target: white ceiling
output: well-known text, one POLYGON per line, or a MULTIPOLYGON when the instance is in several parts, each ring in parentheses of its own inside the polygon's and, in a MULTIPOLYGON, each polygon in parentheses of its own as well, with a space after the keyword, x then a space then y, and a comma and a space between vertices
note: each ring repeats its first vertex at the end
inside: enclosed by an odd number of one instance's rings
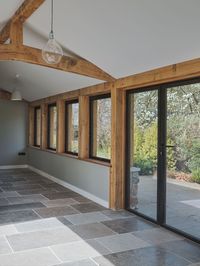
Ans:
MULTIPOLYGON (((200 0, 104 0, 55 0, 55 28, 56 38, 64 47, 89 60, 103 69, 113 76, 117 78, 141 72, 158 67, 183 61, 199 57, 200 53, 200 36, 199 32, 200 18, 199 14, 200 6, 200 0)), ((10 63, 0 62, 0 86, 6 85, 8 89, 13 74, 20 72, 27 91, 25 97, 30 100, 58 93, 65 90, 70 90, 94 84, 96 80, 35 66, 28 66, 24 64, 11 62, 10 63)), ((26 23, 25 38, 26 44, 42 48, 49 33, 49 25, 50 1, 46 0, 44 4, 36 11, 26 23)), ((0 0, 0 23, 8 19, 22 1, 16 0, 9 1, 5 0, 0 0)))

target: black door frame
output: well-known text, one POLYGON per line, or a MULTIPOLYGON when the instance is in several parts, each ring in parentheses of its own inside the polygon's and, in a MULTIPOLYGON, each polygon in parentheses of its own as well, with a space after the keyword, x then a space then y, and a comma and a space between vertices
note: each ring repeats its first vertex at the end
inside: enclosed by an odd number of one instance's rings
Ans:
POLYGON ((126 178, 125 183, 125 208, 129 211, 145 219, 157 224, 191 240, 200 244, 200 239, 183 231, 171 226, 166 224, 166 181, 166 151, 167 117, 167 89, 178 86, 191 84, 200 83, 200 78, 190 79, 180 81, 172 82, 164 84, 129 90, 126 93, 126 136, 125 155, 126 161, 125 174, 126 178), (158 134, 157 157, 158 162, 157 173, 157 219, 154 219, 142 213, 137 212, 129 207, 130 197, 130 149, 129 150, 130 144, 130 107, 130 95, 134 93, 138 93, 152 90, 158 90, 158 134))

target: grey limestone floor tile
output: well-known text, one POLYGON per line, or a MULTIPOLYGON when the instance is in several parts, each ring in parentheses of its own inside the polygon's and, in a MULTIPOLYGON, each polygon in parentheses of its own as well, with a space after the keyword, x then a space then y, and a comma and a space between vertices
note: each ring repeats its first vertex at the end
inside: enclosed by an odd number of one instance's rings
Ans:
POLYGON ((148 229, 152 229, 157 227, 156 225, 144 220, 137 217, 133 217, 131 218, 125 218, 114 220, 102 222, 105 225, 110 228, 114 231, 120 234, 122 233, 126 233, 143 230, 148 229))
POLYGON ((9 205, 9 201, 8 200, 4 198, 0 198, 0 206, 9 205))
POLYGON ((28 210, 36 208, 44 208, 42 207, 46 208, 46 206, 39 202, 35 202, 35 203, 17 204, 13 204, 5 206, 0 206, 0 213, 7 212, 9 212, 21 210, 28 210))
POLYGON ((93 202, 89 199, 80 195, 77 196, 73 198, 79 203, 88 203, 91 202, 89 203, 93 202))
POLYGON ((105 236, 117 234, 104 225, 100 223, 92 223, 94 224, 90 224, 76 225, 69 227, 82 238, 85 239, 92 239, 105 236))
POLYGON ((46 230, 37 231, 33 232, 23 233, 7 236, 7 238, 10 244, 14 251, 22 251, 24 250, 37 248, 66 243, 81 240, 79 236, 67 227, 61 227, 63 228, 58 228, 46 230))
POLYGON ((11 235, 17 233, 16 227, 12 224, 10 225, 4 225, 0 226, 0 236, 7 235, 11 235))
POLYGON ((102 211, 103 214, 107 216, 111 219, 116 219, 127 218, 131 218, 135 216, 135 215, 125 210, 114 211, 109 209, 107 210, 102 211))
POLYGON ((36 195, 38 194, 34 195, 30 195, 18 197, 11 197, 8 199, 10 203, 17 204, 24 204, 28 203, 41 202, 47 200, 44 196, 40 195, 36 195))
POLYGON ((78 194, 72 191, 68 192, 45 192, 41 194, 43 195, 47 198, 51 200, 60 199, 69 198, 73 198, 77 196, 78 196, 78 194))
POLYGON ((187 266, 191 263, 190 262, 181 257, 176 255, 172 253, 170 253, 157 247, 148 247, 144 248, 138 249, 128 251, 111 254, 95 258, 94 259, 99 266, 187 266))
POLYGON ((62 217, 57 217, 55 218, 59 221, 64 225, 68 227, 69 225, 73 225, 71 222, 64 217, 60 216, 62 217))
POLYGON ((27 232, 43 230, 57 228, 65 226, 56 218, 46 218, 48 219, 43 219, 39 220, 26 222, 22 223, 15 224, 15 229, 16 227, 17 232, 27 232))
POLYGON ((149 243, 154 244, 158 244, 169 241, 181 240, 184 238, 178 235, 168 231, 162 228, 152 228, 154 229, 149 229, 141 231, 137 231, 132 234, 136 236, 136 237, 140 237, 139 238, 144 240, 149 243))
POLYGON ((106 208, 95 203, 83 203, 81 204, 73 205, 73 209, 74 208, 80 212, 83 213, 93 212, 102 211, 106 209, 106 208))
POLYGON ((109 220, 111 219, 109 218, 100 212, 92 212, 90 213, 84 213, 78 214, 67 216, 66 217, 72 224, 77 225, 82 224, 86 224, 98 222, 109 220))
POLYGON ((22 211, 16 211, 4 212, 0 213, 0 224, 5 224, 16 223, 21 222, 34 220, 39 219, 41 218, 33 211, 31 210, 24 210, 22 211))
POLYGON ((49 208, 35 209, 36 213, 43 218, 56 217, 69 215, 73 214, 77 214, 79 212, 77 211, 71 207, 69 206, 65 206, 63 207, 53 207, 49 208))
POLYGON ((72 261, 72 262, 81 260, 98 256, 111 253, 110 252, 109 250, 108 250, 95 240, 91 240, 90 242, 82 241, 75 242, 51 247, 51 248, 59 259, 62 261, 72 261))
POLYGON ((77 262, 62 263, 58 265, 53 265, 56 266, 97 266, 97 264, 90 259, 86 259, 86 260, 77 261, 77 262))
POLYGON ((10 192, 0 192, 0 198, 4 198, 15 197, 19 196, 19 193, 15 192, 17 191, 12 191, 10 192))
POLYGON ((185 240, 175 241, 171 241, 170 244, 168 242, 159 244, 159 248, 160 247, 165 250, 170 251, 192 262, 197 263, 195 262, 200 262, 200 245, 197 244, 189 240, 183 239, 185 240))
POLYGON ((8 255, 1 255, 0 258, 0 266, 52 266, 60 263, 59 262, 59 261, 56 257, 50 250, 49 248, 40 248, 42 249, 37 249, 29 251, 15 253, 8 255))
POLYGON ((58 207, 71 205, 79 203, 78 202, 71 198, 65 198, 63 199, 51 200, 43 201, 43 205, 44 204, 48 207, 58 207))
POLYGON ((130 233, 126 233, 128 234, 120 234, 112 236, 108 236, 100 238, 97 239, 97 241, 113 252, 118 252, 145 247, 150 246, 150 244, 143 240, 139 238, 134 236, 130 233))
POLYGON ((9 186, 2 186, 0 187, 4 190, 2 191, 21 191, 29 189, 40 189, 41 187, 40 185, 36 184, 25 184, 27 185, 23 185, 9 186))
POLYGON ((46 193, 50 191, 53 193, 56 192, 55 189, 48 189, 40 188, 38 189, 29 189, 18 191, 18 194, 23 196, 26 195, 41 194, 46 193))
POLYGON ((198 263, 193 263, 188 266, 200 266, 200 262, 198 263))
POLYGON ((7 254, 12 253, 12 251, 5 237, 0 236, 0 254, 7 254))

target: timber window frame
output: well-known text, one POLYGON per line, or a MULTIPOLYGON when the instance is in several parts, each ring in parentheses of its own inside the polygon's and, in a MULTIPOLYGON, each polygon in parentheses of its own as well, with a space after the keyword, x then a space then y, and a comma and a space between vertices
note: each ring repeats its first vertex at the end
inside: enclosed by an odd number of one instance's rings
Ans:
POLYGON ((40 146, 41 148, 41 129, 42 131, 41 122, 42 118, 41 111, 41 106, 38 106, 34 107, 34 135, 33 144, 34 146, 39 148, 40 146), (39 117, 40 115, 40 119, 39 124, 40 122, 39 129, 40 129, 39 132, 40 130, 39 134, 40 138, 39 136, 39 141, 38 140, 38 116, 37 112, 40 111, 39 117), (37 143, 39 142, 39 144, 37 143))
MULTIPOLYGON (((97 109, 94 114, 95 103, 96 101, 96 105, 98 100, 109 99, 110 99, 111 102, 111 93, 106 93, 108 94, 101 94, 89 97, 89 158, 92 159, 100 161, 102 161, 110 163, 111 159, 111 157, 109 159, 102 156, 102 157, 97 155, 97 147, 98 143, 97 138, 97 128, 98 124, 97 109), (95 132, 96 130, 96 134, 95 132)), ((111 127, 112 115, 111 113, 110 122, 110 127, 111 127)), ((112 111, 112 107, 111 105, 111 110, 109 111, 112 111)), ((110 144, 110 150, 111 148, 111 142, 110 144)), ((110 130, 110 136, 111 134, 111 129, 110 130)), ((97 108, 97 104, 96 107, 97 108)), ((111 156, 111 152, 110 155, 111 156)))
POLYGON ((79 100, 77 99, 73 99, 75 100, 71 100, 65 101, 65 153, 73 155, 78 156, 79 152, 78 153, 79 147, 79 100), (77 128, 78 134, 77 139, 78 137, 78 143, 77 152, 69 148, 69 144, 71 147, 72 142, 75 138, 74 137, 74 130, 72 121, 73 119, 73 104, 78 104, 78 123, 77 128), (70 121, 69 119, 69 114, 71 117, 70 121), (70 105, 71 107, 71 112, 70 109, 70 105), (71 130, 71 135, 70 133, 71 130))
POLYGON ((49 150, 56 151, 57 149, 57 135, 58 119, 58 113, 57 104, 55 101, 54 103, 48 104, 47 109, 47 149, 49 150), (53 108, 56 107, 56 128, 55 132, 56 134, 55 139, 56 137, 56 143, 54 148, 51 144, 51 133, 53 134, 55 133, 51 132, 53 129, 54 131, 54 129, 51 124, 51 108, 53 108))

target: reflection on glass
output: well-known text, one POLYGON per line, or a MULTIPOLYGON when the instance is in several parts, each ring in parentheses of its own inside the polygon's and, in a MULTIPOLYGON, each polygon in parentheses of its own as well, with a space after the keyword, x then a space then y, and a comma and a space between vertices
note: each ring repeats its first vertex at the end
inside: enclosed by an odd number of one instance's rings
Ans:
POLYGON ((200 238, 200 226, 199 228, 200 220, 200 83, 175 87, 174 87, 167 90, 167 170, 167 213, 166 223, 171 226, 183 231, 196 237, 200 238))
POLYGON ((158 95, 156 90, 152 91, 149 91, 130 94, 129 107, 129 113, 130 137, 129 141, 130 145, 130 208, 136 210, 136 211, 152 218, 156 220, 157 196, 157 139, 158 117, 158 95))

